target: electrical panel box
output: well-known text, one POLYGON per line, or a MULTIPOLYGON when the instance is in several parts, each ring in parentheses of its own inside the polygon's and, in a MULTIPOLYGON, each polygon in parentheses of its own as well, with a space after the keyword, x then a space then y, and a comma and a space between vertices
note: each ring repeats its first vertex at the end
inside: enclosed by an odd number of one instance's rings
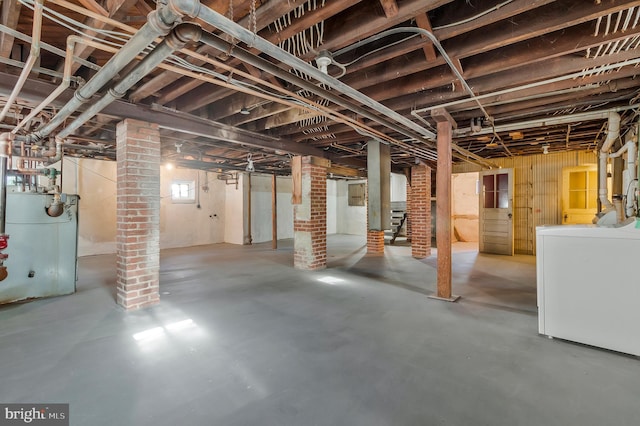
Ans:
POLYGON ((77 195, 62 194, 61 200, 64 204, 64 210, 59 217, 50 217, 45 210, 53 201, 53 194, 22 192, 14 191, 12 187, 8 187, 6 207, 6 232, 9 236, 8 247, 5 251, 9 256, 5 263, 9 276, 0 283, 0 304, 30 299, 70 294, 75 292, 77 273, 78 204, 79 199, 77 195))

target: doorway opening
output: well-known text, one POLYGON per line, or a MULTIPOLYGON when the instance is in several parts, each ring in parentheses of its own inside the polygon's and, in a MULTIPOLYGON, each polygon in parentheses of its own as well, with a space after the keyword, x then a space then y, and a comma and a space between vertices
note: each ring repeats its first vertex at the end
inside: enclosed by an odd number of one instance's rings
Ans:
POLYGON ((470 172, 468 173, 457 173, 452 175, 452 216, 451 218, 453 251, 479 251, 479 192, 480 185, 478 172, 470 172))

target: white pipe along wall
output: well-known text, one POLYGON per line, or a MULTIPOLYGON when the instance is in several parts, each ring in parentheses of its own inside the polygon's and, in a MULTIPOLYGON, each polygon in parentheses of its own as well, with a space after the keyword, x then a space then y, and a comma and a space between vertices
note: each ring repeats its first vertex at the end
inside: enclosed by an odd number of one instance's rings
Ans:
POLYGON ((609 111, 607 135, 600 152, 599 159, 599 199, 602 205, 602 211, 605 215, 609 212, 615 210, 615 209, 608 197, 607 180, 607 165, 610 151, 613 144, 618 138, 620 134, 620 123, 621 117, 616 111, 609 111))

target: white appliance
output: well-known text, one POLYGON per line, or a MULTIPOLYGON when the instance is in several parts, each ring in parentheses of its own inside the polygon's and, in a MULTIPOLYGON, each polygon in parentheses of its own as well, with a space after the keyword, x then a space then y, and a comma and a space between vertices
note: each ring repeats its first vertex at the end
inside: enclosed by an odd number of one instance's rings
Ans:
POLYGON ((565 226, 537 227, 537 290, 539 314, 539 332, 542 334, 634 355, 640 356, 640 221, 620 227, 565 226))

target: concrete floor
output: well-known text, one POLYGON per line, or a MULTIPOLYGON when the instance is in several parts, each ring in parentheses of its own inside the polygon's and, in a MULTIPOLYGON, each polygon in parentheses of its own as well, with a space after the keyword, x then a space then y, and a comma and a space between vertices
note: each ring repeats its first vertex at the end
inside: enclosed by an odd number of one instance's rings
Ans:
POLYGON ((366 256, 363 237, 333 236, 329 237, 329 268, 315 273, 293 270, 291 241, 284 241, 276 252, 267 243, 248 247, 220 245, 163 251, 161 265, 161 305, 127 314, 113 303, 114 255, 80 258, 78 292, 74 295, 0 307, 0 402, 70 402, 72 425, 279 425, 507 425, 639 425, 640 367, 639 359, 537 335, 534 257, 526 256, 503 257, 477 254, 472 247, 458 246, 454 254, 454 292, 463 298, 455 305, 426 298, 435 290, 435 258, 412 260, 409 247, 388 247, 385 256, 366 256))

